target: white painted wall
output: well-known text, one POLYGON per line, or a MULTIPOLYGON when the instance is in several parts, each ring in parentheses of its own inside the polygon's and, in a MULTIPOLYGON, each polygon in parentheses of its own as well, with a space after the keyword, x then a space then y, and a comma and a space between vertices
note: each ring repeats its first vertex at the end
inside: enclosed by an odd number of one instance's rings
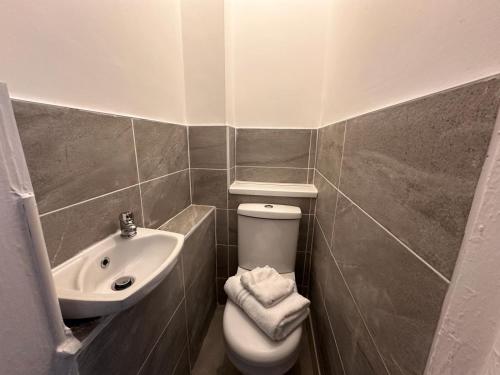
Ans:
POLYGON ((500 1, 434 0, 410 1, 388 0, 371 1, 355 0, 182 0, 106 1, 90 0, 82 2, 55 0, 36 2, 30 0, 0 1, 0 44, 3 48, 0 63, 0 80, 8 82, 13 97, 24 99, 178 123, 197 124, 229 124, 241 127, 299 127, 312 128, 331 123, 468 82, 500 72, 500 50, 496 36, 500 34, 500 1))
POLYGON ((71 1, 59 0, 33 1, 29 0, 0 1, 0 81, 8 83, 12 97, 54 104, 180 123, 185 123, 185 112, 184 77, 181 32, 181 17, 179 0, 104 1, 100 0, 71 1))
POLYGON ((390 0, 367 1, 361 0, 332 0, 332 5, 325 75, 325 91, 322 124, 328 124, 465 83, 500 72, 500 46, 498 38, 500 34, 500 0, 471 1, 467 0, 426 0, 412 1, 390 0))
POLYGON ((186 100, 186 118, 188 124, 204 125, 215 124, 225 124, 225 73, 224 18, 224 0, 181 0, 182 16, 182 31, 186 100))
POLYGON ((226 0, 226 106, 228 123, 240 127, 298 127, 313 128, 318 126, 321 107, 321 98, 329 0, 254 0, 250 1, 226 0))

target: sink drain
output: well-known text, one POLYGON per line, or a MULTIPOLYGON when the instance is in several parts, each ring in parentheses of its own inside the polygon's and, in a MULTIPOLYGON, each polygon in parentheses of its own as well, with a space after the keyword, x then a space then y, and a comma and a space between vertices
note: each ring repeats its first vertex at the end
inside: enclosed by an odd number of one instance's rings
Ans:
POLYGON ((134 283, 135 279, 131 276, 123 276, 114 281, 111 287, 113 290, 118 291, 126 289, 132 285, 134 283))

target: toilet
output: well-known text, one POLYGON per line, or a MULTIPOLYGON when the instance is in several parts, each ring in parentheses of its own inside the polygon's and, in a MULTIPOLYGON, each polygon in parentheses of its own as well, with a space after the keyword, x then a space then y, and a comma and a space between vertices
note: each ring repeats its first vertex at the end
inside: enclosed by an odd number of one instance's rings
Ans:
MULTIPOLYGON (((270 204, 241 204, 238 208, 238 267, 237 274, 249 271, 256 267, 268 265, 274 268, 284 277, 295 280, 294 269, 301 211, 299 207, 270 204)), ((228 299, 224 310, 223 321, 223 333, 226 345, 226 352, 229 358, 236 368, 246 375, 281 375, 288 371, 295 363, 298 357, 302 331, 302 326, 297 327, 291 334, 281 341, 273 341, 257 327, 251 319, 235 304, 228 299)))

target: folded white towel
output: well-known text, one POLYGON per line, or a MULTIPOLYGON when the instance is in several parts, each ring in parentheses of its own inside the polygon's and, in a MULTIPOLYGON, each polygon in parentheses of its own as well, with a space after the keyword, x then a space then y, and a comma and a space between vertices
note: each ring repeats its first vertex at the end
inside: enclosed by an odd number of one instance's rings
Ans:
POLYGON ((294 292, 279 303, 273 307, 267 308, 262 305, 246 290, 241 283, 240 276, 238 275, 229 278, 226 282, 224 288, 229 298, 243 310, 256 324, 259 328, 273 340, 281 340, 288 336, 295 328, 299 326, 309 313, 309 308, 310 301, 296 292, 294 292))
POLYGON ((266 266, 262 267, 257 267, 252 270, 241 275, 241 283, 264 307, 270 307, 278 303, 295 291, 295 282, 291 279, 284 278, 273 268, 266 266))

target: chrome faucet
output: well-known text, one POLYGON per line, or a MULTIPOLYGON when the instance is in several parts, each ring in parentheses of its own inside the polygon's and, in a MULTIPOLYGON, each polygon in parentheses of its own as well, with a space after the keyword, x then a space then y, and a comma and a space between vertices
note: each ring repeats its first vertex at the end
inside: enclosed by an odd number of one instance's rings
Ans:
POLYGON ((134 222, 134 216, 132 212, 130 211, 127 211, 120 213, 119 217, 121 233, 121 236, 125 238, 130 238, 134 237, 137 233, 137 227, 134 222))

